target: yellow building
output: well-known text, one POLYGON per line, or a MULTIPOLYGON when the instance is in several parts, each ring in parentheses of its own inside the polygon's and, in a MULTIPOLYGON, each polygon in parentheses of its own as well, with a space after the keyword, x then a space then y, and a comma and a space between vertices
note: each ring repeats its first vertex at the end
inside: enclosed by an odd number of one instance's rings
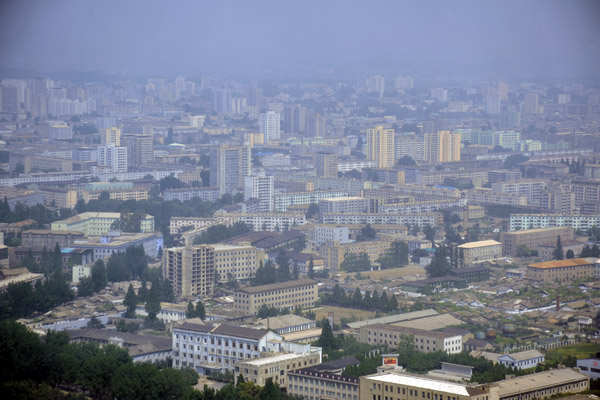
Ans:
POLYGON ((251 246, 248 242, 237 245, 230 245, 218 244, 210 245, 214 248, 215 267, 216 279, 220 282, 226 282, 232 279, 243 280, 253 278, 262 259, 264 261, 265 255, 264 250, 251 246))
POLYGON ((255 145, 260 145, 264 144, 264 133, 244 133, 244 140, 251 148, 255 145))
POLYGON ((596 258, 579 258, 577 259, 570 259, 550 261, 528 265, 526 275, 527 279, 545 282, 545 283, 563 281, 567 281, 592 278, 597 275, 596 258))
POLYGON ((311 367, 321 363, 321 351, 313 351, 305 354, 299 353, 294 353, 270 354, 267 356, 252 360, 236 362, 234 378, 237 379, 241 374, 247 382, 252 382, 260 386, 264 386, 267 379, 271 378, 274 383, 278 384, 280 388, 286 388, 288 384, 287 372, 296 370, 300 368, 311 367))
POLYGON ((318 300, 318 291, 317 282, 311 279, 299 279, 296 280, 261 286, 249 287, 236 290, 234 294, 234 310, 240 313, 249 314, 255 314, 262 305, 266 305, 267 307, 279 309, 286 308, 291 310, 298 306, 304 308, 313 308, 318 300))
POLYGON ((482 240, 484 241, 469 242, 458 246, 459 251, 462 252, 462 257, 464 257, 464 265, 474 263, 494 260, 497 259, 502 258, 502 243, 492 240, 482 240))
MULTIPOLYGON (((109 232, 113 223, 121 218, 120 213, 106 212, 88 212, 79 214, 63 220, 56 221, 51 224, 51 230, 66 231, 78 231, 83 232, 86 237, 92 236, 102 236, 109 232)), ((154 232, 154 217, 147 214, 141 222, 141 232, 154 232)))
POLYGON ((196 298, 200 296, 207 296, 212 294, 215 280, 215 259, 213 247, 208 245, 196 245, 198 246, 172 248, 166 249, 163 254, 162 267, 164 277, 172 282, 175 296, 189 299, 196 298))
POLYGON ((60 188, 44 187, 39 191, 44 194, 45 204, 58 208, 71 208, 75 206, 77 202, 77 191, 73 190, 66 189, 60 188))
POLYGON ((452 133, 449 131, 437 131, 439 132, 425 133, 425 160, 432 163, 460 161, 460 155, 461 133, 452 133))
POLYGON ((350 243, 329 242, 322 246, 320 250, 320 254, 324 261, 324 267, 330 271, 338 271, 347 254, 352 254, 359 255, 363 253, 367 254, 371 263, 375 262, 378 258, 388 250, 391 244, 391 241, 376 240, 378 241, 362 241, 350 243))
POLYGON ((101 141, 102 145, 111 143, 115 145, 116 146, 120 146, 121 144, 121 131, 119 128, 115 127, 110 127, 112 128, 102 129, 101 132, 101 141))
POLYGON ((109 194, 109 198, 113 200, 133 200, 138 201, 147 200, 149 197, 148 193, 148 189, 138 188, 134 188, 130 189, 99 190, 85 191, 82 192, 83 200, 88 203, 91 200, 97 200, 100 196, 102 192, 106 192, 109 194))
POLYGON ((376 374, 360 377, 360 400, 369 400, 373 399, 380 400, 388 399, 419 400, 498 400, 498 388, 494 386, 483 385, 479 386, 473 386, 427 378, 422 376, 397 373, 393 372, 384 372, 376 374))
POLYGON ((395 146, 394 137, 395 133, 393 129, 384 129, 383 125, 379 125, 374 128, 367 130, 367 158, 375 161, 378 168, 390 168, 394 166, 395 160, 395 146))

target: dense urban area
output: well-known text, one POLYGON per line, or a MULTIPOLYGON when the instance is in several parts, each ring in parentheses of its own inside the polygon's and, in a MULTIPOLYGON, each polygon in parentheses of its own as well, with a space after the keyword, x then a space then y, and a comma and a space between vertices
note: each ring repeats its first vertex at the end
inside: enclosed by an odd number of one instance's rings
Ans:
POLYGON ((363 74, 351 79, 241 79, 216 75, 94 78, 76 74, 71 79, 42 74, 0 75, 0 389, 6 399, 399 400, 595 400, 600 393, 600 87, 596 79, 440 79, 400 72, 363 74))

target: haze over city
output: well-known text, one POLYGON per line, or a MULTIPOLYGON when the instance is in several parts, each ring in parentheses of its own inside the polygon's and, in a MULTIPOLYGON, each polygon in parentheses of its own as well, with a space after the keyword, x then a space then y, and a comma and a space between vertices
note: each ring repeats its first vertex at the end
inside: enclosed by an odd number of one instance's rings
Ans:
POLYGON ((600 389, 600 1, 382 1, 284 1, 30 0, 0 2, 0 395, 2 399, 116 400, 598 400, 600 389))

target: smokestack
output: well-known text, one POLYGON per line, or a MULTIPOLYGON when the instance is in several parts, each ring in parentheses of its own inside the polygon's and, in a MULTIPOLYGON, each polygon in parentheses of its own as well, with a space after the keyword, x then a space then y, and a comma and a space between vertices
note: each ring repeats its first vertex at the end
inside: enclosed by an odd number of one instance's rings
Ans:
POLYGON ((556 302, 556 311, 559 311, 560 309, 560 295, 557 295, 556 302))

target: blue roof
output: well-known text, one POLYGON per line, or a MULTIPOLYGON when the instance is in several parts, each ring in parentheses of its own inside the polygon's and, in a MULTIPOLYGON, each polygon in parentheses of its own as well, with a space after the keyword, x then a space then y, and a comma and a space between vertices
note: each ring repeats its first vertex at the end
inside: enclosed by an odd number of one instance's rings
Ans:
POLYGON ((72 248, 62 248, 61 251, 61 253, 67 253, 67 254, 72 252, 76 249, 72 248))

